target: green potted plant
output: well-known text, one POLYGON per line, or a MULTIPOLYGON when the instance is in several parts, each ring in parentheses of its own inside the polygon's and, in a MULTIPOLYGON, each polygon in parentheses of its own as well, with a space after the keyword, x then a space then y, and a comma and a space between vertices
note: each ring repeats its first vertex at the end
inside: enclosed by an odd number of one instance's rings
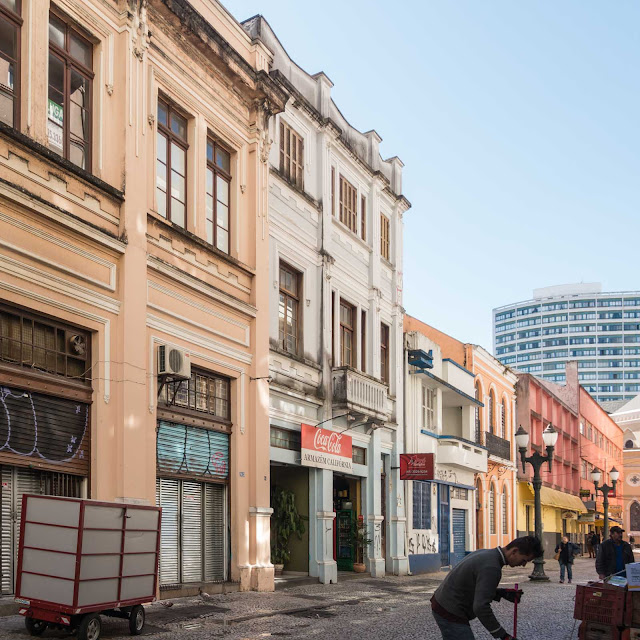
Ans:
POLYGON ((359 516, 354 522, 352 534, 352 541, 355 551, 355 561, 353 565, 353 571, 361 573, 365 571, 366 567, 364 563, 364 551, 367 546, 373 542, 373 540, 367 537, 367 526, 362 516, 359 516))
POLYGON ((295 496, 292 491, 279 487, 275 487, 272 493, 272 503, 273 512, 271 516, 271 560, 274 565, 276 575, 281 575, 285 564, 290 560, 291 553, 289 547, 289 541, 292 535, 297 535, 298 539, 302 539, 305 529, 304 521, 306 517, 300 515, 295 504, 295 496))

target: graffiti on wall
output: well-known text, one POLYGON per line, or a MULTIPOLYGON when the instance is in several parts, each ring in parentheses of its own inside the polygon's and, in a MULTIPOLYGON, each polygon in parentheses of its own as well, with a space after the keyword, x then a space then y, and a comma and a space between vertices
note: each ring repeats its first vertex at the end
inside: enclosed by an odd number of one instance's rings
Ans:
POLYGON ((437 539, 435 535, 429 532, 414 531, 409 537, 408 548, 408 552, 412 555, 437 553, 437 539))
POLYGON ((381 523, 374 523, 374 549, 375 557, 381 557, 381 523))
POLYGON ((67 463, 75 459, 83 460, 85 456, 83 441, 88 427, 89 409, 87 404, 0 386, 0 452, 8 452, 25 457, 37 457, 47 462, 57 464, 67 463))
POLYGON ((456 484, 458 483, 457 475, 454 471, 445 469, 437 469, 435 473, 436 479, 444 482, 448 482, 456 484))

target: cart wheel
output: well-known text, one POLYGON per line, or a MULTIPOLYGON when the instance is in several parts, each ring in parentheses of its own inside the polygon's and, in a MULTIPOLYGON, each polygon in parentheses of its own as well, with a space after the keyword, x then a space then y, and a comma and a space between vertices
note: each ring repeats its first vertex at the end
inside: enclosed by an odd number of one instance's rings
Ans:
POLYGON ((101 619, 98 613, 90 613, 83 617, 78 627, 78 631, 77 636, 78 640, 98 640, 101 632, 101 619))
POLYGON ((34 636, 38 636, 42 635, 47 628, 49 624, 45 621, 36 619, 29 617, 25 617, 25 624, 26 628, 30 635, 34 636))
POLYGON ((145 611, 143 605, 134 605, 131 610, 129 620, 129 629, 131 635, 138 635, 142 632, 145 622, 145 611))

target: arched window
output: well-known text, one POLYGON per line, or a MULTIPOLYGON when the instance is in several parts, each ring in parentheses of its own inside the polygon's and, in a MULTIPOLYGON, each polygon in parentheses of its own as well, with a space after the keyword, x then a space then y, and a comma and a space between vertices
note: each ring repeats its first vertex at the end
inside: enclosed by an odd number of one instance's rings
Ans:
POLYGON ((489 496, 489 514, 490 534, 496 534, 496 496, 495 485, 492 484, 490 489, 489 496))
MULTIPOLYGON (((482 431, 481 426, 481 413, 480 408, 477 404, 475 407, 475 426, 476 442, 481 444, 481 435, 482 431)), ((476 380, 475 389, 475 399, 481 402, 481 394, 480 383, 476 380)))
POLYGON ((488 429, 491 433, 495 433, 495 395, 493 390, 491 390, 489 396, 489 422, 488 429))
POLYGON ((637 502, 633 502, 630 508, 630 527, 631 531, 640 531, 640 504, 637 502))
POLYGON ((506 487, 503 487, 501 499, 502 501, 502 533, 507 536, 508 533, 508 505, 507 492, 506 487))
POLYGON ((506 410, 506 403, 504 398, 501 403, 501 437, 505 440, 507 435, 506 430, 507 419, 506 410))
POLYGON ((633 440, 627 440, 625 443, 624 448, 627 449, 632 449, 634 448, 634 444, 633 440))

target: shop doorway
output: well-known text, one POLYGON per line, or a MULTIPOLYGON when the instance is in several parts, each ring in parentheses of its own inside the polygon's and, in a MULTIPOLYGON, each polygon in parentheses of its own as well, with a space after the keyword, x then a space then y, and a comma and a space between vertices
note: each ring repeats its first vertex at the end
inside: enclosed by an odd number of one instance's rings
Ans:
POLYGON ((451 560, 452 567, 454 566, 464 559, 467 551, 466 546, 467 515, 467 511, 463 509, 454 509, 452 511, 453 544, 453 552, 451 560))
POLYGON ((289 541, 290 560, 284 564, 284 571, 309 574, 309 529, 311 525, 309 517, 309 470, 305 467, 301 467, 272 463, 270 468, 271 490, 271 505, 275 504, 273 498, 276 491, 285 490, 293 493, 295 506, 299 515, 303 520, 305 530, 300 539, 297 535, 292 535, 289 541))
POLYGON ((85 478, 64 473, 43 471, 0 464, 0 478, 2 483, 0 495, 0 566, 1 572, 0 593, 4 595, 12 594, 14 589, 20 533, 22 506, 22 498, 24 494, 31 494, 81 498, 85 495, 85 478))
POLYGON ((361 513, 361 485, 359 480, 334 473, 333 478, 334 509, 336 516, 334 530, 334 557, 339 571, 353 571, 353 562, 364 562, 364 559, 356 557, 356 550, 353 543, 353 529, 357 520, 361 513))
POLYGON ((449 486, 442 484, 438 485, 439 493, 439 528, 440 556, 441 566, 445 567, 450 565, 450 515, 449 492, 449 486))
MULTIPOLYGON (((388 520, 387 517, 387 478, 384 471, 381 474, 381 515, 383 516, 383 520, 381 524, 381 557, 386 561, 387 554, 386 553, 387 525, 388 520)), ((383 458, 383 469, 384 469, 384 456, 383 458)))

